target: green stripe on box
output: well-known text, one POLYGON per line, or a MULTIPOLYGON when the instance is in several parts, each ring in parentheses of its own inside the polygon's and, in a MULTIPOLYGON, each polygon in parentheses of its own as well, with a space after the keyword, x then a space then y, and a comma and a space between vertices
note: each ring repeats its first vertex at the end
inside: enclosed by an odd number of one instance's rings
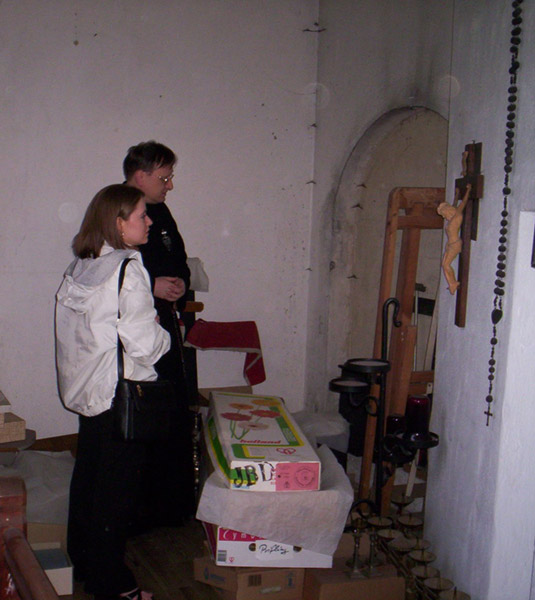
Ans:
POLYGON ((292 430, 288 425, 286 421, 283 416, 276 418, 276 420, 279 426, 280 431, 287 441, 289 446, 299 446, 300 444, 294 434, 292 430))
POLYGON ((226 458, 223 451, 217 432, 215 422, 213 416, 210 416, 208 420, 208 429, 210 436, 210 442, 216 459, 221 469, 228 479, 231 479, 231 475, 229 466, 226 458))

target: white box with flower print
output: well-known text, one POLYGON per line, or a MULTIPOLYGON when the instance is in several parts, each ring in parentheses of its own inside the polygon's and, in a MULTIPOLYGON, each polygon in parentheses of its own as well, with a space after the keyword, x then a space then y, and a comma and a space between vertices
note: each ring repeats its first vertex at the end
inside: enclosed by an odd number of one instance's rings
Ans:
POLYGON ((283 492, 288 491, 315 491, 320 489, 321 464, 318 456, 292 417, 286 410, 283 400, 277 397, 213 391, 210 395, 210 409, 205 428, 206 440, 214 466, 222 471, 232 489, 247 491, 283 492))

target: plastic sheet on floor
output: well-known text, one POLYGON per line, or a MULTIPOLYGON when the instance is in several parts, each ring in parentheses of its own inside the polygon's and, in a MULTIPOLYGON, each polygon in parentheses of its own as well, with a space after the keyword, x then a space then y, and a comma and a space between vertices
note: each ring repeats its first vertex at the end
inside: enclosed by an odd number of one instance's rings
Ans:
POLYGON ((27 494, 27 502, 26 513, 28 522, 67 524, 69 491, 70 481, 74 465, 74 459, 70 452, 41 452, 24 450, 13 454, 9 460, 9 464, 0 466, 0 477, 21 477, 24 481, 27 494))

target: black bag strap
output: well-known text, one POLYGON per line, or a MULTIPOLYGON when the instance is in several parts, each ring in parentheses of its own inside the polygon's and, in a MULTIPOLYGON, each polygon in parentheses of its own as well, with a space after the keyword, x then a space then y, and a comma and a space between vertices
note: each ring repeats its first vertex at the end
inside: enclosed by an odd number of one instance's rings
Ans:
MULTIPOLYGON (((124 360, 123 358, 124 348, 118 332, 117 330, 117 364, 118 376, 119 380, 124 379, 124 360)), ((127 258, 122 261, 119 273, 118 284, 118 311, 117 315, 118 321, 121 317, 120 312, 119 299, 120 293, 124 279, 126 267, 128 263, 133 259, 131 258, 127 258)))

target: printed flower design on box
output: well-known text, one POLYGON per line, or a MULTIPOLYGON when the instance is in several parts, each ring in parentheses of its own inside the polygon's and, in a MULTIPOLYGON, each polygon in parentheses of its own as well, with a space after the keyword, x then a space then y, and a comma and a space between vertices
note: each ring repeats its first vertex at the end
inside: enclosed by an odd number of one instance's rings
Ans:
POLYGON ((247 428, 249 430, 264 430, 268 429, 268 425, 261 423, 252 422, 248 422, 246 423, 239 423, 239 427, 243 429, 247 428))
POLYGON ((267 406, 271 407, 274 403, 273 399, 267 398, 258 398, 253 400, 252 399, 252 403, 260 406, 267 406))
POLYGON ((281 415, 280 414, 280 413, 275 411, 269 410, 265 410, 257 409, 251 411, 251 414, 260 418, 276 418, 281 415))
POLYGON ((246 410, 254 408, 254 407, 249 404, 234 402, 233 403, 229 403, 229 406, 233 408, 235 408, 239 410, 246 410))
POLYGON ((235 413, 230 412, 226 413, 222 413, 221 416, 226 419, 231 421, 230 428, 231 436, 236 439, 240 439, 247 433, 248 429, 243 429, 243 432, 241 436, 236 436, 236 426, 238 422, 249 421, 253 418, 249 415, 239 413, 235 413))
MULTIPOLYGON (((258 422, 264 418, 276 418, 281 415, 277 410, 257 409, 250 405, 243 403, 229 403, 229 406, 239 410, 250 410, 249 414, 238 412, 231 412, 221 413, 221 417, 231 421, 229 428, 232 438, 240 440, 252 429, 257 430, 263 430, 268 429, 268 424, 258 422), (238 426, 241 430, 241 436, 236 431, 238 426), (257 417, 256 421, 251 422, 252 416, 257 417)), ((266 398, 253 400, 252 403, 262 406, 270 406, 274 403, 266 398)))

